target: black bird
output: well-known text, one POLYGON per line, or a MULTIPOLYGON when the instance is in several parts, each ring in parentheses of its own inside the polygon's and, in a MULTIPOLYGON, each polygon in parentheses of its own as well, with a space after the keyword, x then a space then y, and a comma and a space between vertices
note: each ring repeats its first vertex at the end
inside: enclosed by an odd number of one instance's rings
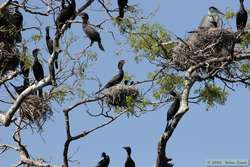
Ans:
POLYGON ((30 68, 26 67, 25 64, 24 60, 21 60, 20 62, 20 66, 21 72, 24 78, 23 86, 24 85, 25 86, 29 86, 29 76, 30 68))
POLYGON ((178 95, 173 91, 171 91, 170 94, 172 96, 175 98, 173 103, 171 105, 169 109, 168 108, 167 117, 167 121, 169 125, 170 122, 178 111, 180 106, 180 96, 178 95))
POLYGON ((118 84, 123 80, 124 75, 123 66, 126 62, 125 60, 120 60, 118 64, 119 73, 112 78, 103 88, 96 92, 96 94, 97 94, 107 88, 109 88, 118 84))
POLYGON ((17 94, 20 94, 28 87, 24 85, 18 86, 16 86, 10 82, 10 85, 13 87, 17 94))
POLYGON ((82 17, 83 25, 82 23, 83 30, 87 36, 91 41, 90 46, 92 46, 94 42, 97 42, 99 47, 103 52, 104 50, 104 48, 101 42, 101 38, 99 32, 94 29, 93 27, 89 26, 88 22, 89 18, 88 14, 84 12, 80 14, 81 19, 82 17))
MULTIPOLYGON (((38 53, 40 50, 41 49, 37 48, 33 50, 32 53, 34 57, 33 67, 32 65, 32 67, 34 76, 37 82, 38 82, 44 78, 44 73, 43 68, 39 61, 37 55, 38 57, 38 53)), ((42 89, 43 88, 39 89, 39 96, 42 97, 42 89)))
POLYGON ((239 31, 243 31, 245 28, 247 23, 248 17, 248 15, 247 10, 246 12, 243 2, 244 4, 244 0, 240 0, 240 10, 237 12, 236 17, 236 22, 237 30, 239 31))
POLYGON ((135 167, 135 162, 134 161, 131 157, 131 148, 129 147, 122 147, 126 150, 127 154, 127 158, 125 162, 125 167, 135 167))
MULTIPOLYGON (((17 43, 20 43, 22 40, 22 36, 21 32, 23 27, 23 16, 19 10, 19 7, 17 6, 16 5, 15 10, 12 16, 13 17, 12 22, 15 28, 15 34, 14 32, 15 36, 14 34, 17 43)), ((19 5, 18 1, 13 1, 12 3, 19 5)))
POLYGON ((123 18, 124 16, 124 12, 125 6, 126 8, 128 4, 128 0, 118 0, 118 2, 119 14, 118 18, 123 18))
POLYGON ((108 167, 109 163, 110 163, 110 159, 108 155, 104 152, 103 152, 101 156, 103 159, 99 161, 97 165, 95 166, 98 167, 108 167))
POLYGON ((56 23, 57 29, 58 30, 60 31, 63 26, 75 13, 76 5, 75 0, 71 0, 71 2, 68 0, 67 0, 68 4, 68 6, 65 6, 65 4, 64 0, 62 0, 62 9, 56 19, 56 23))
MULTIPOLYGON (((48 50, 50 54, 50 56, 53 52, 53 41, 50 36, 49 29, 48 25, 46 28, 46 43, 48 50)), ((58 57, 56 53, 55 62, 55 66, 57 70, 58 68, 58 57)))
POLYGON ((124 85, 128 85, 129 81, 130 80, 124 80, 124 85))

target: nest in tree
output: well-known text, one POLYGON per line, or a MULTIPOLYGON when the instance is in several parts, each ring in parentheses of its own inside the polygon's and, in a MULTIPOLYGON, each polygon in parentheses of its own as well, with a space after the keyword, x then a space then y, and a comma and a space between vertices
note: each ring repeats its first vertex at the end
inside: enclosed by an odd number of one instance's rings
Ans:
POLYGON ((119 84, 117 85, 104 90, 103 94, 105 95, 105 100, 108 105, 123 107, 133 107, 134 103, 139 95, 139 93, 138 89, 134 86, 131 86, 119 84))
MULTIPOLYGON (((191 66, 196 65, 199 63, 206 61, 210 59, 223 57, 230 56, 232 55, 234 47, 234 45, 237 40, 238 33, 236 33, 229 29, 213 28, 201 28, 203 29, 199 29, 190 35, 187 39, 180 42, 174 47, 173 52, 172 62, 175 67, 181 70, 186 70, 191 66)), ((208 64, 215 68, 221 66, 221 64, 217 63, 218 64, 214 63, 215 64, 208 64)))
POLYGON ((15 25, 16 25, 16 20, 14 14, 14 10, 11 10, 7 9, 3 11, 0 10, 0 42, 4 42, 5 45, 9 45, 14 46, 16 41, 16 38, 18 34, 18 31, 15 25))
POLYGON ((20 116, 30 125, 34 124, 40 129, 38 130, 42 129, 43 124, 47 121, 46 120, 50 119, 53 113, 49 104, 49 98, 45 97, 42 98, 36 95, 30 95, 26 97, 22 103, 20 109, 20 116))
POLYGON ((18 31, 16 29, 14 21, 15 21, 13 14, 13 11, 9 10, 5 9, 7 10, 0 10, 0 76, 4 73, 9 70, 15 70, 19 63, 19 57, 15 48, 15 43, 18 31))
POLYGON ((7 71, 11 70, 15 70, 19 64, 19 55, 17 53, 15 48, 11 49, 12 48, 2 48, 1 43, 0 44, 0 76, 2 76, 2 74, 3 74, 7 71))

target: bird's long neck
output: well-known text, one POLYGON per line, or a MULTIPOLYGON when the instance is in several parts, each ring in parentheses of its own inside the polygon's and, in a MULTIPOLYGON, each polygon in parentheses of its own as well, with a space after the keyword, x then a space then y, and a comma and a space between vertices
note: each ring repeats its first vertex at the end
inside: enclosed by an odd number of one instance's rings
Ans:
POLYGON ((84 19, 82 19, 83 23, 82 22, 83 27, 86 27, 88 24, 88 20, 84 19))
POLYGON ((38 60, 37 53, 35 53, 33 54, 34 60, 35 63, 39 61, 38 60))
POLYGON ((240 1, 240 10, 245 10, 244 3, 243 1, 240 1))
POLYGON ((46 39, 49 40, 50 38, 49 30, 46 30, 46 39))

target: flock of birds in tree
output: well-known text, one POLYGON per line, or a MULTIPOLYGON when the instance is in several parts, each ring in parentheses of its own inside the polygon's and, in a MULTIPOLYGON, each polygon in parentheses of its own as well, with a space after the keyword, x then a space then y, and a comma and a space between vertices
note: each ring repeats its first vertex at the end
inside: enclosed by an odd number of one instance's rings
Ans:
MULTIPOLYGON (((56 26, 58 31, 61 31, 62 27, 75 15, 76 11, 76 7, 75 0, 67 0, 68 5, 65 5, 65 0, 61 0, 61 10, 59 14, 56 19, 56 26)), ((82 18, 82 24, 83 30, 86 35, 91 41, 90 46, 95 42, 97 42, 100 49, 104 52, 104 48, 101 42, 101 38, 99 32, 89 25, 89 15, 84 12, 78 15, 82 18)), ((203 18, 200 24, 199 28, 208 27, 212 27, 216 28, 222 26, 222 22, 221 15, 225 15, 215 7, 211 6, 208 11, 208 15, 203 18)), ((23 25, 23 17, 21 13, 18 9, 19 5, 17 1, 12 2, 15 6, 15 10, 13 16, 14 21, 13 23, 17 30, 15 37, 16 42, 19 43, 22 41, 22 37, 21 33, 23 25)), ((32 52, 34 59, 32 67, 33 73, 36 81, 38 82, 44 79, 44 73, 42 65, 39 61, 38 54, 40 50, 39 48, 35 48, 32 52)), ((238 31, 244 31, 247 23, 248 18, 248 14, 244 6, 244 0, 240 0, 240 10, 236 14, 236 25, 238 31)), ((120 60, 118 64, 119 73, 112 78, 103 88, 96 92, 96 94, 100 93, 105 89, 109 88, 118 84, 122 82, 124 76, 123 65, 126 63, 125 60, 120 60)), ((25 67, 25 62, 20 61, 20 67, 22 75, 23 75, 24 81, 22 86, 16 86, 10 83, 14 88, 17 94, 21 94, 29 85, 29 75, 30 69, 25 67)), ((180 96, 173 91, 169 94, 174 97, 174 101, 171 105, 167 113, 167 120, 169 124, 178 111, 180 106, 180 96)), ((128 5, 128 0, 118 0, 118 4, 119 12, 118 18, 121 19, 124 17, 124 12, 128 5)), ((135 167, 135 163, 131 157, 131 147, 123 147, 127 152, 128 156, 124 167, 135 167)), ((49 31, 49 27, 46 27, 46 42, 49 53, 52 54, 53 52, 53 41, 50 36, 49 31)), ((99 161, 96 167, 106 167, 109 165, 110 159, 106 153, 102 153, 103 160, 99 161)), ((56 69, 58 69, 58 61, 56 56, 55 65, 56 69)), ((38 91, 39 96, 42 97, 42 90, 41 87, 38 91)), ((124 84, 128 86, 129 81, 125 79, 124 84)), ((134 85, 133 80, 129 85, 134 85)))
MULTIPOLYGON (((222 20, 221 15, 225 15, 215 7, 214 6, 210 6, 208 11, 208 15, 203 18, 199 26, 199 28, 218 28, 222 26, 222 20)), ((247 24, 248 16, 248 14, 244 6, 244 0, 239 0, 240 2, 240 8, 238 12, 236 14, 236 23, 237 31, 242 32, 243 32, 247 24)), ((167 127, 169 126, 174 117, 178 111, 180 106, 181 99, 180 95, 177 94, 173 91, 171 91, 170 94, 174 99, 167 112, 167 127)))
MULTIPOLYGON (((60 12, 56 18, 55 23, 57 29, 56 34, 61 31, 63 27, 76 13, 76 5, 75 0, 66 0, 67 4, 65 4, 65 0, 61 0, 61 8, 60 12)), ((83 30, 86 35, 91 41, 90 46, 92 46, 94 42, 97 42, 100 49, 104 52, 104 48, 101 42, 101 37, 98 31, 93 28, 93 27, 89 25, 89 14, 83 12, 78 15, 82 18, 82 26, 83 30)), ((14 1, 11 3, 15 5, 14 17, 14 25, 17 30, 15 38, 17 43, 19 43, 22 41, 22 37, 21 33, 23 26, 23 17, 19 9, 19 5, 18 1, 14 1)), ((39 48, 35 48, 32 52, 34 59, 32 67, 34 77, 37 82, 41 81, 44 77, 44 73, 42 65, 39 61, 38 54, 40 50, 39 48)), ((29 85, 29 77, 30 69, 25 67, 25 62, 21 60, 20 65, 21 72, 24 78, 23 85, 19 86, 16 86, 11 83, 17 94, 21 94, 29 85)), ((125 61, 121 59, 118 64, 119 73, 112 78, 103 88, 96 93, 96 94, 107 88, 108 88, 120 83, 123 79, 124 74, 123 67, 125 61)), ((54 52, 53 44, 53 40, 50 36, 50 29, 48 25, 45 29, 46 34, 45 38, 48 51, 50 55, 54 52)), ((119 12, 118 19, 123 19, 125 10, 128 6, 128 0, 118 0, 118 6, 119 12)), ((58 58, 56 54, 54 64, 56 69, 58 69, 58 58)), ((38 94, 41 98, 43 95, 41 87, 38 91, 38 94)), ((133 84, 133 80, 130 84, 131 85, 133 84)), ((125 85, 127 82, 125 80, 125 85)))
MULTIPOLYGON (((125 162, 125 167, 135 167, 135 163, 131 156, 131 149, 128 145, 127 147, 122 147, 126 150, 127 154, 127 158, 125 162)), ((108 167, 108 166, 110 162, 110 158, 104 151, 101 156, 103 159, 98 162, 96 166, 97 167, 108 167)))

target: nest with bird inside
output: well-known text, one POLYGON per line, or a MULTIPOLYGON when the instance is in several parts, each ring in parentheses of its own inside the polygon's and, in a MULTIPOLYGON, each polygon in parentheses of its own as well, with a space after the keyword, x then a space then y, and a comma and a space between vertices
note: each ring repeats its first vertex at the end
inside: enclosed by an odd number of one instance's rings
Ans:
POLYGON ((36 95, 30 95, 26 97, 22 103, 20 109, 20 115, 26 123, 32 127, 34 127, 31 125, 36 125, 38 128, 38 130, 41 130, 45 122, 52 117, 53 113, 49 103, 50 99, 48 96, 40 97, 36 95))
POLYGON ((6 73, 6 72, 10 70, 14 70, 18 67, 19 63, 19 54, 17 52, 16 48, 10 48, 2 47, 1 42, 0 45, 0 76, 1 76, 6 73))
POLYGON ((139 92, 137 88, 133 85, 129 86, 130 85, 125 85, 119 84, 104 90, 106 91, 103 92, 103 93, 105 97, 105 101, 108 105, 122 107, 133 107, 139 95, 139 92))
MULTIPOLYGON (((239 33, 233 31, 229 29, 213 28, 200 28, 195 31, 189 36, 188 36, 186 40, 180 40, 177 44, 173 49, 172 62, 173 66, 180 70, 185 71, 190 67, 198 64, 199 63, 204 62, 211 59, 232 56, 234 48, 236 42, 238 42, 239 33)), ((222 65, 219 63, 208 64, 213 67, 218 68, 222 65)))

